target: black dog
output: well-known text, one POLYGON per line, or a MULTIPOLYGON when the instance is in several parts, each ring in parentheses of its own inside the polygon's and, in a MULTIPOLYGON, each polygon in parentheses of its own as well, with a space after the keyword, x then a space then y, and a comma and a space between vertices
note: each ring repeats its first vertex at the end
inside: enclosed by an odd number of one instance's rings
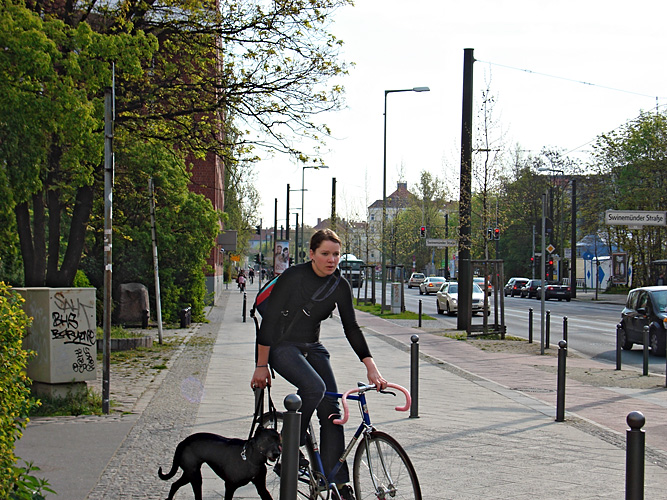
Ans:
POLYGON ((190 483, 196 500, 202 500, 202 482, 201 467, 204 462, 225 482, 225 500, 231 500, 236 490, 250 482, 254 484, 262 500, 273 500, 266 486, 267 460, 276 460, 281 452, 281 439, 279 433, 273 429, 259 427, 253 437, 249 441, 232 438, 227 438, 211 433, 198 433, 191 435, 177 445, 171 470, 165 475, 159 467, 158 475, 163 480, 169 480, 176 474, 179 467, 183 470, 183 474, 171 487, 167 500, 172 500, 176 492, 181 486, 190 483), (241 457, 245 447, 245 460, 241 457))

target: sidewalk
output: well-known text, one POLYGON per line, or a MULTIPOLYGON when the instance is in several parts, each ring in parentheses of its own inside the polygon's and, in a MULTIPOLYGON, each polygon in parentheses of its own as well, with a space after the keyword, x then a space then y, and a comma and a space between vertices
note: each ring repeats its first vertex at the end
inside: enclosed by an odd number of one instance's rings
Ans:
MULTIPOLYGON (((645 498, 664 498, 667 478, 667 389, 636 391, 593 387, 567 379, 566 422, 554 422, 556 393, 555 358, 482 351, 469 344, 403 326, 361 312, 357 316, 384 377, 410 388, 410 336, 419 334, 420 358, 418 419, 392 409, 399 402, 389 396, 371 395, 369 405, 375 426, 393 435, 406 449, 418 472, 424 499, 552 499, 623 498, 625 489, 625 419, 630 410, 644 412, 647 449, 645 480, 645 498)), ((157 466, 170 466, 176 443, 192 432, 209 431, 232 437, 246 438, 254 408, 249 386, 254 356, 254 325, 251 319, 242 322, 242 295, 230 289, 210 312, 210 323, 194 326, 193 340, 170 365, 167 373, 144 393, 141 414, 118 417, 55 419, 31 423, 17 447, 17 455, 37 462, 45 478, 58 478, 58 497, 70 500, 99 499, 165 499, 171 483, 158 480, 157 466)), ((365 379, 365 370, 345 340, 337 316, 322 323, 322 341, 330 351, 341 391, 365 379)), ((204 467, 204 499, 221 499, 224 483, 204 467)), ((278 378, 271 391, 278 410, 283 409, 283 398, 294 389, 278 378)), ((252 486, 237 490, 236 499, 259 498, 252 486)), ((570 358, 567 362, 596 367, 600 364, 590 360, 570 358)), ((191 489, 182 487, 175 499, 193 499, 191 489)))

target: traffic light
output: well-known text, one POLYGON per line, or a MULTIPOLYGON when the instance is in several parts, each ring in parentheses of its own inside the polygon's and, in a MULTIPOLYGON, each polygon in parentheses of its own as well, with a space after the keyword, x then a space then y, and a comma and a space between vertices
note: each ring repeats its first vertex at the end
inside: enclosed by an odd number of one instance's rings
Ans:
POLYGON ((255 262, 258 264, 262 263, 261 262, 260 258, 260 254, 257 254, 255 258, 255 262))
POLYGON ((499 228, 495 228, 493 231, 493 239, 495 240, 499 240, 500 234, 500 230, 499 228))
POLYGON ((494 236, 493 229, 491 228, 487 228, 487 239, 489 240, 493 240, 494 236))
POLYGON ((256 233, 257 235, 261 235, 261 225, 254 226, 256 227, 256 233))
POLYGON ((420 229, 420 237, 424 238, 426 235, 426 228, 425 226, 421 226, 420 229))

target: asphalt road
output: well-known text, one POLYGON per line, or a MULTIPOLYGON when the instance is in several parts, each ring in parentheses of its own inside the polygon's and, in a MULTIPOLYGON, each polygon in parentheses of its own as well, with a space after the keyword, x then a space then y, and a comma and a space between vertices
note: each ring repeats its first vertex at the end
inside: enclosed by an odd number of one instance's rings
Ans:
MULTIPOLYGON (((616 365, 616 326, 619 322, 622 306, 597 302, 573 300, 569 302, 553 300, 545 301, 545 312, 550 311, 550 342, 555 345, 563 336, 564 317, 567 317, 568 346, 582 355, 616 365)), ((535 342, 540 342, 542 334, 541 317, 541 300, 508 296, 504 298, 505 322, 509 335, 525 338, 529 337, 529 309, 533 308, 533 338, 535 342)), ((420 295, 418 288, 409 289, 404 285, 404 292, 406 309, 415 312, 419 312, 419 300, 422 304, 422 313, 433 317, 443 324, 444 329, 457 329, 457 316, 437 315, 435 295, 420 295)), ((632 351, 622 351, 622 365, 628 364, 641 369, 643 362, 642 346, 635 346, 632 351)), ((665 373, 666 358, 650 356, 650 371, 656 373, 665 373)), ((480 315, 473 317, 473 325, 482 324, 484 318, 480 315)), ((491 313, 488 321, 493 323, 494 313, 494 305, 491 297, 490 303, 491 313)), ((380 300, 380 284, 376 284, 376 300, 380 300)), ((390 301, 390 289, 388 288, 386 300, 390 301)))

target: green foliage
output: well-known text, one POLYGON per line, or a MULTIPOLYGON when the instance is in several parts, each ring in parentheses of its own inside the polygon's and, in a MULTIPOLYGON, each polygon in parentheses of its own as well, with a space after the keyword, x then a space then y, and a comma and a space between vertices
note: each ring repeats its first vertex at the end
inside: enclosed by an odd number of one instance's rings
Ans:
POLYGON ((31 406, 30 391, 30 380, 24 375, 30 353, 23 349, 22 344, 23 335, 31 322, 22 308, 23 299, 5 284, 0 281, 0 498, 8 498, 17 478, 14 466, 16 459, 14 455, 14 442, 22 436, 22 429, 26 427, 28 412, 31 406))
POLYGON ((597 177, 590 180, 599 187, 588 197, 581 197, 581 209, 586 214, 588 226, 610 244, 614 243, 628 253, 633 260, 633 286, 655 284, 656 276, 652 276, 650 264, 654 260, 667 258, 667 250, 663 242, 667 235, 664 227, 646 226, 640 230, 631 230, 626 226, 605 226, 602 221, 604 210, 663 211, 667 203, 667 114, 652 112, 642 114, 615 131, 600 136, 595 145, 595 164, 597 177))
MULTIPOLYGON (((219 215, 204 196, 189 191, 185 162, 174 151, 152 142, 125 142, 118 141, 116 157, 118 162, 114 199, 117 208, 114 212, 113 252, 114 268, 114 285, 138 281, 148 287, 154 304, 155 294, 148 181, 152 176, 155 187, 156 213, 156 227, 160 278, 162 317, 165 322, 176 321, 181 307, 192 306, 193 320, 203 320, 206 295, 206 262, 219 230, 219 215)), ((97 218, 92 222, 88 240, 90 250, 82 261, 82 267, 98 290, 103 287, 103 219, 97 218)), ((98 206, 94 212, 101 213, 102 207, 98 206)), ((100 195, 99 205, 104 203, 100 195)))
POLYGON ((73 287, 91 287, 91 283, 86 275, 81 269, 77 270, 73 284, 73 287))
POLYGON ((37 478, 31 474, 40 470, 38 466, 34 466, 33 462, 28 462, 22 467, 16 466, 12 467, 13 474, 15 478, 15 483, 9 496, 9 500, 44 500, 46 497, 46 493, 51 493, 56 494, 56 492, 50 488, 49 482, 45 479, 37 478))
POLYGON ((31 410, 29 415, 34 417, 39 416, 102 415, 102 399, 100 394, 88 386, 86 390, 78 392, 70 392, 64 396, 52 397, 42 397, 40 400, 40 406, 31 410))

